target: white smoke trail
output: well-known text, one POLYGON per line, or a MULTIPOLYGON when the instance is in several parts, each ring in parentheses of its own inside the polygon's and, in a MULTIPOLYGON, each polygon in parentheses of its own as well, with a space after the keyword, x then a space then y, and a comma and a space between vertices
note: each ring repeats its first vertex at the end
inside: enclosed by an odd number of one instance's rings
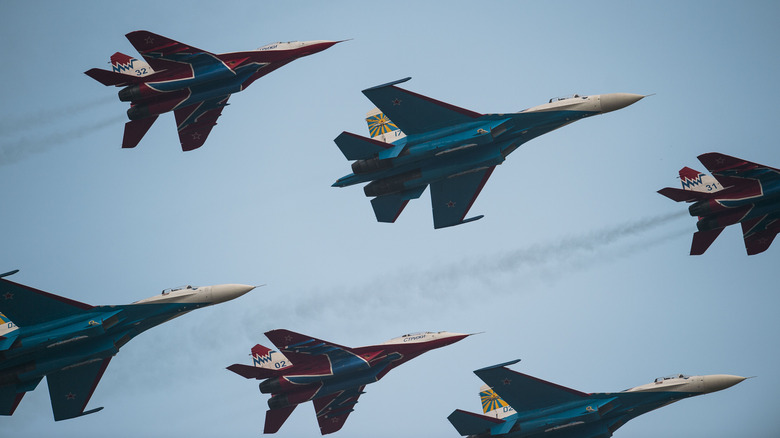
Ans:
MULTIPOLYGON (((687 210, 620 224, 582 235, 569 236, 553 242, 537 244, 498 254, 474 256, 422 271, 414 268, 404 268, 395 273, 378 277, 360 286, 331 288, 313 293, 304 293, 305 302, 283 301, 278 309, 263 309, 264 318, 269 323, 276 322, 267 315, 278 315, 280 325, 292 317, 314 319, 336 317, 347 308, 351 315, 359 315, 369 310, 374 315, 378 310, 395 314, 400 310, 411 312, 410 302, 415 301, 414 309, 420 312, 437 311, 445 307, 470 302, 483 293, 498 294, 514 293, 522 288, 504 288, 507 280, 514 282, 521 280, 525 283, 536 281, 554 282, 565 275, 635 255, 692 232, 689 226, 659 235, 649 233, 675 220, 687 216, 687 210)), ((246 318, 257 319, 254 315, 246 318)))
POLYGON ((127 119, 123 114, 88 124, 79 126, 62 132, 57 132, 40 137, 22 137, 21 139, 5 144, 0 144, 0 165, 5 165, 15 163, 33 154, 45 152, 57 146, 89 135, 97 131, 110 126, 114 126, 127 119))
POLYGON ((117 96, 112 94, 93 100, 69 105, 56 108, 49 108, 30 114, 13 117, 8 117, 0 118, 0 132, 5 137, 16 135, 32 129, 38 130, 42 126, 46 126, 80 114, 85 111, 117 101, 117 96))

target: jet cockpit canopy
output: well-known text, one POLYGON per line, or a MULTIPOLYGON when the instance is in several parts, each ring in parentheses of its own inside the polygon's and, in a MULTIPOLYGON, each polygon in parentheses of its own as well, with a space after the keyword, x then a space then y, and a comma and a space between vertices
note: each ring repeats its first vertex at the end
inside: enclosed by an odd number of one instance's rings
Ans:
POLYGON ((167 295, 173 292, 181 290, 196 290, 199 288, 196 286, 186 285, 182 285, 184 286, 180 286, 171 288, 164 289, 162 292, 162 295, 167 295))

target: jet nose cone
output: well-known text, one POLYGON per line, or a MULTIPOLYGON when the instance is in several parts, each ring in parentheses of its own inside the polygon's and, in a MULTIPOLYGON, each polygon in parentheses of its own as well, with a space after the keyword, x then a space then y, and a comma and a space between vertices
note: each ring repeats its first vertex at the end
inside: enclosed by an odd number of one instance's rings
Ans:
POLYGON ((611 93, 609 94, 604 94, 600 96, 601 112, 604 113, 614 111, 629 106, 647 96, 628 93, 611 93))
POLYGON ((742 376, 730 375, 711 375, 706 377, 706 386, 707 392, 713 392, 722 390, 728 388, 737 384, 745 380, 747 378, 742 376))
POLYGON ((224 284, 212 286, 212 298, 214 304, 231 300, 239 297, 256 288, 256 286, 237 284, 224 284))

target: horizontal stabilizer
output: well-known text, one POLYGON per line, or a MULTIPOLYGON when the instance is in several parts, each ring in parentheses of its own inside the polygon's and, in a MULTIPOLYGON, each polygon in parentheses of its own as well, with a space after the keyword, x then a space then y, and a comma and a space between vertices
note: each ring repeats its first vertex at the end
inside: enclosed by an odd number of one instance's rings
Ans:
MULTIPOLYGON (((394 145, 382 142, 350 133, 345 131, 340 134, 334 141, 348 160, 359 160, 371 158, 380 153, 394 148, 394 145)), ((392 157, 382 157, 385 158, 394 158, 392 157)))
POLYGON ((259 380, 274 377, 279 374, 277 371, 259 367, 241 364, 234 364, 227 367, 227 369, 248 379, 254 378, 259 380))
POLYGON ((94 68, 84 72, 90 77, 96 80, 106 86, 125 86, 144 82, 149 79, 139 76, 132 76, 128 74, 119 73, 111 71, 95 68, 94 68))
POLYGON ((671 199, 678 202, 692 202, 694 201, 710 199, 714 197, 713 193, 702 192, 691 190, 687 190, 667 187, 657 191, 658 193, 671 199))
POLYGON ((456 429, 460 435, 464 436, 471 435, 475 435, 488 430, 497 425, 505 423, 505 420, 465 411, 459 409, 454 411, 447 417, 450 422, 456 429))
POLYGON ((703 255, 720 234, 724 228, 719 228, 714 230, 704 231, 698 231, 694 233, 691 246, 690 255, 703 255))
POLYGON ((14 330, 14 331, 0 335, 0 351, 8 350, 13 344, 16 339, 17 339, 19 332, 18 330, 14 330))

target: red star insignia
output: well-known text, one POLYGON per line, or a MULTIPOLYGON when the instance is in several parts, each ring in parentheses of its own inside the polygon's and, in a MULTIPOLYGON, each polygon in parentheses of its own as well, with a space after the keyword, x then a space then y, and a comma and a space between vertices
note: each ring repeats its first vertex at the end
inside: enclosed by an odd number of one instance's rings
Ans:
POLYGON ((75 400, 76 396, 76 395, 71 392, 70 392, 65 396, 67 400, 75 400))
POLYGON ((719 164, 724 164, 725 161, 724 158, 720 157, 716 159, 716 163, 719 164))
POLYGON ((502 383, 505 385, 510 385, 511 383, 511 379, 505 378, 507 379, 504 379, 502 383))
POLYGON ((453 201, 450 201, 446 204, 448 208, 452 208, 457 204, 453 201))
POLYGON ((195 140, 199 140, 201 136, 202 135, 198 132, 196 132, 192 134, 192 138, 195 140))
POLYGON ((339 423, 339 418, 333 418, 332 417, 331 422, 335 424, 339 423))
POLYGON ((12 300, 14 295, 14 294, 11 293, 9 292, 5 294, 4 297, 5 300, 12 300))
POLYGON ((284 337, 286 342, 291 342, 293 338, 292 336, 288 335, 284 337))
POLYGON ((150 45, 154 43, 154 38, 150 36, 148 36, 145 40, 146 44, 150 45))
POLYGON ((399 99, 397 98, 393 100, 392 103, 394 106, 398 106, 400 105, 402 101, 399 99))

